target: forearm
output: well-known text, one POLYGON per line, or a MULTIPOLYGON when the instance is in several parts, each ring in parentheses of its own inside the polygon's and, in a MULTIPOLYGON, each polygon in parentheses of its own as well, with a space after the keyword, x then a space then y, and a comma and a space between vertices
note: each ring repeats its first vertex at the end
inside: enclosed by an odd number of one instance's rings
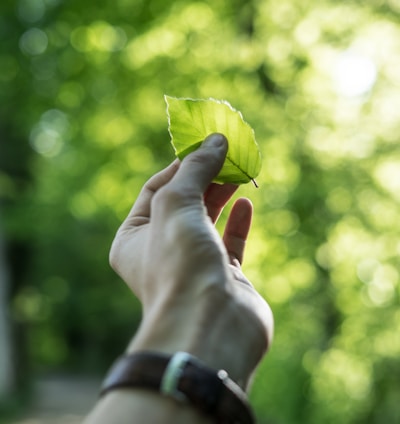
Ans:
POLYGON ((213 419, 203 415, 194 408, 188 404, 178 402, 155 392, 137 389, 131 389, 127 390, 116 390, 108 394, 98 402, 94 409, 83 424, 140 424, 144 423, 183 424, 209 424, 213 423, 213 419))
MULTIPOLYGON (((257 361, 262 352, 257 353, 254 344, 246 343, 246 338, 241 337, 243 344, 239 350, 231 341, 238 339, 236 331, 250 335, 257 328, 249 315, 244 319, 243 314, 237 308, 237 304, 228 297, 224 303, 220 298, 213 308, 214 312, 203 311, 201 323, 205 326, 203 331, 201 324, 193 325, 188 318, 184 320, 179 319, 179 314, 170 319, 166 313, 163 320, 159 319, 152 320, 147 316, 127 350, 127 354, 136 354, 140 352, 153 352, 157 354, 173 354, 179 351, 189 352, 215 373, 220 369, 225 369, 233 380, 237 382, 242 388, 246 388, 247 383, 257 361), (254 354, 258 358, 252 358, 254 354)), ((115 389, 101 398, 85 424, 133 424, 137 422, 180 423, 208 424, 214 422, 212 416, 207 416, 187 403, 180 402, 154 391, 131 388, 127 389, 115 389)), ((196 311, 192 308, 192 315, 184 314, 197 320, 196 311)), ((123 371, 124 375, 130 375, 129 371, 123 371)))

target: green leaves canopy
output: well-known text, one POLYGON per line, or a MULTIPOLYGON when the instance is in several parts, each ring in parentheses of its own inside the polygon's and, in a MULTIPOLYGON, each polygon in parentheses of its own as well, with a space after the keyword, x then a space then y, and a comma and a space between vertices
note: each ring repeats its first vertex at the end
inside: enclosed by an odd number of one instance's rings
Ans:
POLYGON ((233 108, 228 102, 214 99, 201 99, 197 100, 185 98, 176 98, 165 95, 171 140, 176 156, 182 159, 191 152, 197 149, 209 134, 218 132, 223 134, 227 137, 229 145, 227 156, 223 166, 215 181, 219 182, 239 184, 247 183, 257 177, 261 168, 261 155, 255 137, 253 129, 244 121, 241 113, 233 108))
MULTIPOLYGON (((0 103, 0 221, 10 263, 10 319, 16 320, 15 329, 29 328, 27 353, 26 368, 46 372, 54 370, 103 370, 123 350, 141 316, 141 309, 106 263, 110 241, 145 181, 171 161, 171 150, 166 138, 164 93, 178 93, 180 97, 228 99, 250 118, 263 156, 263 172, 256 178, 264 188, 255 193, 247 184, 235 195, 251 197, 254 207, 253 227, 247 245, 244 271, 272 306, 278 327, 270 353, 260 366, 250 395, 259 423, 314 424, 337 422, 341 424, 399 422, 400 364, 400 275, 399 271, 400 205, 399 170, 400 74, 397 70, 400 49, 399 2, 370 1, 366 2, 296 2, 289 0, 212 1, 118 0, 99 5, 94 1, 6 0, 1 2, 0 103)), ((222 232, 225 219, 224 213, 218 224, 222 232)))

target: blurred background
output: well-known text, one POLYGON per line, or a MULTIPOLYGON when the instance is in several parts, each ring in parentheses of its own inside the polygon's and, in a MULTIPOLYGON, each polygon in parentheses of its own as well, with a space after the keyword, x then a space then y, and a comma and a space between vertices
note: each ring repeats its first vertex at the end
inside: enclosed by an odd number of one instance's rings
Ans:
POLYGON ((140 320, 140 305, 108 265, 108 251, 115 232, 147 178, 174 159, 167 129, 164 94, 180 97, 225 99, 241 111, 254 130, 263 155, 263 170, 258 178, 259 190, 249 184, 240 188, 239 196, 248 196, 255 204, 255 217, 244 265, 245 272, 272 306, 276 321, 275 341, 256 377, 250 397, 261 424, 400 423, 400 273, 400 0, 347 0, 221 0, 205 1, 117 0, 110 2, 70 0, 2 0, 0 9, 0 422, 30 424, 79 422, 96 397, 99 382, 114 358, 123 351, 140 320))

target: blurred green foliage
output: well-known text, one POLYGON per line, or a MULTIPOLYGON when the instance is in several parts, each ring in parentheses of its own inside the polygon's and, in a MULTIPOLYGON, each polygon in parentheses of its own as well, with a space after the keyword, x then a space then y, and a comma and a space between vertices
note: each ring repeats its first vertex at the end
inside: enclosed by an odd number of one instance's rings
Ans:
POLYGON ((245 271, 272 306, 276 320, 275 341, 256 378, 251 395, 260 423, 399 423, 400 365, 399 253, 400 249, 400 53, 399 0, 335 1, 246 0, 181 1, 147 0, 116 0, 112 2, 45 0, 3 0, 0 7, 0 198, 12 278, 12 315, 16 324, 25 328, 27 353, 34 370, 62 369, 103 370, 124 347, 140 319, 140 306, 108 266, 108 251, 113 235, 146 179, 171 161, 173 154, 169 141, 163 95, 199 98, 213 97, 228 100, 254 128, 264 159, 258 190, 249 184, 238 193, 252 198, 256 213, 247 251, 245 271))

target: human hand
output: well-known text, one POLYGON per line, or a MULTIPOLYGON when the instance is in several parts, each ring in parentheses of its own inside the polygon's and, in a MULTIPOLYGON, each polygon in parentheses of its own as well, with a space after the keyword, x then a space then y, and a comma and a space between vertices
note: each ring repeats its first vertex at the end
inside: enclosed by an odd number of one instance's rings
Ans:
POLYGON ((230 184, 221 185, 210 183, 221 169, 227 150, 227 141, 222 135, 214 134, 206 139, 201 148, 187 156, 182 163, 176 161, 148 181, 143 188, 129 215, 120 228, 113 243, 110 255, 111 265, 130 287, 143 304, 143 323, 128 350, 156 350, 172 353, 180 349, 191 353, 213 368, 224 368, 242 387, 246 386, 253 371, 267 349, 272 337, 273 321, 270 309, 241 271, 244 248, 251 222, 252 206, 248 199, 239 199, 232 208, 222 240, 214 226, 222 210, 237 188, 230 184))

